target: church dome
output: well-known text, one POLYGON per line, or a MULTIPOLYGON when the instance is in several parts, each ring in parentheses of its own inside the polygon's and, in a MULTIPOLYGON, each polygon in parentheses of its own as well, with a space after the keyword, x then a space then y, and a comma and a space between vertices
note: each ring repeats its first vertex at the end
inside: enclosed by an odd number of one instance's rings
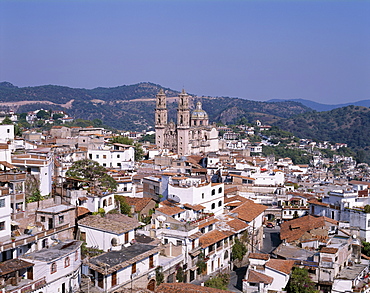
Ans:
POLYGON ((202 104, 201 102, 197 102, 196 108, 192 113, 191 118, 194 119, 208 119, 208 115, 207 112, 202 109, 202 104))

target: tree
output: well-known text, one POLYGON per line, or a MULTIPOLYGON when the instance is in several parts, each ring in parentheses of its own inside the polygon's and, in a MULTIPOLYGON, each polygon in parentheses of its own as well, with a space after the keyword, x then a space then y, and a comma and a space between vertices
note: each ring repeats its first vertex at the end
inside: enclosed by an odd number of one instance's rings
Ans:
POLYGON ((204 258, 205 258, 203 251, 200 255, 199 253, 197 264, 196 262, 197 270, 198 274, 202 274, 206 272, 207 266, 207 265, 204 258))
POLYGON ((158 287, 161 283, 165 282, 164 281, 164 277, 163 270, 162 266, 158 266, 155 270, 156 278, 156 283, 158 287))
POLYGON ((243 259, 243 258, 247 252, 247 247, 237 238, 236 237, 235 242, 232 248, 232 256, 234 260, 237 259, 240 261, 244 260, 243 259))
POLYGON ((111 142, 113 143, 117 143, 129 145, 133 145, 133 140, 128 138, 129 137, 119 136, 115 136, 111 138, 111 142))
POLYGON ((120 210, 121 213, 127 215, 127 216, 131 216, 131 207, 127 202, 124 196, 118 195, 114 195, 115 200, 119 202, 120 210))
POLYGON ((2 122, 1 124, 4 125, 12 125, 13 123, 7 115, 2 122))
POLYGON ((49 112, 44 110, 41 110, 37 112, 36 117, 40 119, 48 119, 50 116, 49 112))
POLYGON ((88 185, 91 187, 97 188, 96 187, 105 189, 114 190, 116 189, 118 184, 114 178, 107 174, 107 170, 96 162, 88 159, 84 159, 74 162, 70 169, 66 172, 66 176, 71 178, 88 181, 88 185))
POLYGON ((221 273, 215 276, 216 277, 211 278, 204 283, 205 286, 222 290, 227 290, 227 286, 229 282, 230 278, 230 275, 225 273, 221 273))
POLYGON ((289 281, 285 289, 288 293, 314 293, 318 291, 316 289, 315 291, 315 286, 314 282, 310 279, 307 269, 301 268, 295 267, 297 268, 294 268, 289 280, 289 281))
POLYGON ((143 158, 144 152, 140 144, 139 143, 135 143, 134 145, 135 149, 135 161, 139 161, 143 158))
POLYGON ((363 241, 362 243, 361 252, 367 256, 370 256, 370 243, 368 242, 363 241))
POLYGON ((179 282, 183 282, 184 280, 184 271, 182 266, 180 264, 177 268, 176 273, 176 280, 179 282))

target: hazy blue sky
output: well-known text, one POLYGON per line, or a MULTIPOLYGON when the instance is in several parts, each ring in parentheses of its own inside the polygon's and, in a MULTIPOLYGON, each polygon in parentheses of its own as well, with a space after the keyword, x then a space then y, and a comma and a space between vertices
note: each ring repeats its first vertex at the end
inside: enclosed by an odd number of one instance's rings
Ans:
POLYGON ((149 81, 180 91, 183 87, 190 93, 201 95, 240 97, 255 100, 266 100, 274 98, 302 98, 324 103, 338 103, 370 99, 370 1, 299 1, 258 0, 232 1, 173 0, 161 1, 152 0, 114 1, 60 1, 54 0, 36 1, 0 0, 0 81, 8 81, 18 86, 29 86, 51 84, 85 88, 106 87, 149 81))

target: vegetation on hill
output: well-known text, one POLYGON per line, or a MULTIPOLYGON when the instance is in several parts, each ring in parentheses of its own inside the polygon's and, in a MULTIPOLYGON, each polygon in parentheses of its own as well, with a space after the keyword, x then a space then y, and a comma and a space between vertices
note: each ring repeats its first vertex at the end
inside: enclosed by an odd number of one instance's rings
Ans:
POLYGON ((313 138, 322 141, 328 141, 340 143, 345 143, 356 151, 356 160, 361 161, 370 162, 370 156, 369 152, 370 146, 370 136, 368 133, 370 130, 370 109, 365 107, 351 105, 343 108, 336 109, 326 112, 308 112, 295 117, 279 121, 277 125, 283 129, 289 131, 302 138, 313 138))
MULTIPOLYGON (((118 129, 133 130, 143 130, 154 126, 155 96, 162 87, 169 99, 167 104, 169 112, 169 120, 176 120, 177 101, 169 98, 178 96, 179 92, 151 83, 142 83, 109 88, 81 89, 50 85, 33 87, 17 87, 3 81, 0 85, 0 102, 17 102, 21 104, 14 104, 18 113, 41 109, 65 110, 73 117, 88 120, 101 119, 105 124, 118 129)), ((309 108, 295 102, 287 101, 276 103, 271 103, 252 101, 237 98, 219 97, 215 98, 209 97, 192 98, 190 102, 192 110, 195 106, 197 101, 202 101, 203 107, 208 113, 211 121, 222 121, 226 123, 232 122, 242 116, 253 122, 257 119, 270 123, 298 114, 310 111, 309 108)))

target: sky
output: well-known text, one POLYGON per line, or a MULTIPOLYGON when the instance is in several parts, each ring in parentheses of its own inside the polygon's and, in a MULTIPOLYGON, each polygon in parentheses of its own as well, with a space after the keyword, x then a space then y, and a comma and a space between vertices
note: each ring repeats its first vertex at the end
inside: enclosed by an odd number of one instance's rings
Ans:
POLYGON ((344 0, 339 1, 300 0, 290 1, 268 0, 185 0, 135 0, 131 1, 107 0, 92 1, 86 0, 46 0, 42 1, 26 0, 0 0, 0 81, 10 82, 19 87, 51 84, 80 88, 111 87, 146 82, 151 82, 176 90, 184 88, 189 93, 201 96, 228 96, 260 101, 272 99, 291 99, 300 98, 327 104, 336 104, 370 99, 370 1, 344 0))

